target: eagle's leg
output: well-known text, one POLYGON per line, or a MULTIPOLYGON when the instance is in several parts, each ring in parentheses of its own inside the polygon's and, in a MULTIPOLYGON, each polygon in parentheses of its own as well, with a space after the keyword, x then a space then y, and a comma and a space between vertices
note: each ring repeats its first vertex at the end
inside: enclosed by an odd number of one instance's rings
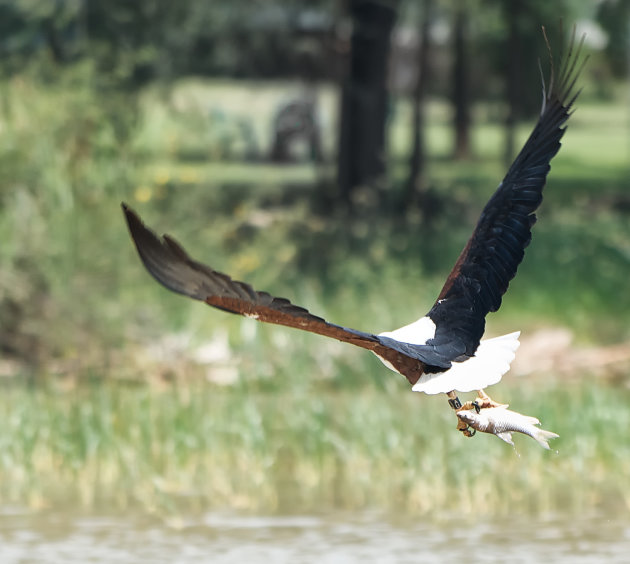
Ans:
MULTIPOLYGON (((447 392, 447 395, 449 404, 453 410, 458 411, 465 408, 464 407, 454 391, 447 392)), ((461 431, 466 437, 471 437, 475 435, 476 431, 472 429, 464 422, 458 417, 457 430, 461 431)), ((466 409, 471 409, 475 406, 471 406, 466 409)), ((465 402, 471 404, 473 402, 465 402)))

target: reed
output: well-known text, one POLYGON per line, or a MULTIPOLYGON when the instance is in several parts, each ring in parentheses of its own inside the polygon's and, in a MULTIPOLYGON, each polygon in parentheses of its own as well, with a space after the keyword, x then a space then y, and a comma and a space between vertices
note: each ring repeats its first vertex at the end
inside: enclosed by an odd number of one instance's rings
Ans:
POLYGON ((5 423, 0 429, 0 504, 23 504, 37 508, 79 504, 85 507, 137 507, 161 513, 186 512, 229 507, 250 511, 281 512, 368 509, 413 515, 451 513, 500 515, 514 513, 553 514, 604 512, 609 515, 622 514, 630 508, 626 481, 630 451, 625 435, 630 421, 630 394, 588 380, 538 385, 535 393, 521 382, 502 385, 496 393, 516 408, 539 416, 545 426, 561 434, 549 453, 527 438, 518 435, 516 450, 487 434, 465 439, 455 429, 455 419, 443 399, 409 393, 404 384, 389 391, 369 384, 360 389, 333 391, 316 381, 302 390, 280 393, 240 387, 218 387, 205 383, 173 384, 163 388, 125 385, 108 381, 67 391, 6 385, 0 397, 0 416, 5 423))

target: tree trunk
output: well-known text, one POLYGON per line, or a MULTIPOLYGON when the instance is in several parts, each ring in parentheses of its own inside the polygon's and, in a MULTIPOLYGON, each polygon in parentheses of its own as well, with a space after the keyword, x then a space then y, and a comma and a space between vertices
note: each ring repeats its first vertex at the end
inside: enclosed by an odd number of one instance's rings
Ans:
POLYGON ((506 22, 509 31, 507 47, 507 65, 506 74, 507 86, 506 90, 507 96, 507 113, 505 123, 505 144, 504 161, 509 166, 515 155, 515 138, 517 121, 521 117, 520 80, 520 72, 522 59, 521 55, 520 38, 518 23, 521 11, 521 0, 512 0, 507 3, 505 12, 506 22))
POLYGON ((466 35, 467 17, 466 8, 460 3, 456 9, 454 23, 454 56, 452 101, 454 108, 454 129, 455 137, 454 158, 459 159, 465 159, 470 157, 470 108, 468 76, 468 64, 466 50, 466 35))
POLYGON ((395 20, 398 0, 350 0, 350 12, 353 24, 349 65, 342 88, 338 162, 338 179, 341 199, 350 205, 354 188, 361 185, 369 185, 385 174, 385 128, 388 99, 386 85, 391 33, 395 20))
POLYGON ((433 0, 423 0, 421 15, 421 41, 419 47, 417 77, 413 94, 412 139, 412 149, 409 174, 404 201, 406 205, 420 204, 426 187, 425 160, 424 117, 424 106, 426 89, 429 79, 430 67, 429 63, 430 41, 429 32, 430 28, 433 0))

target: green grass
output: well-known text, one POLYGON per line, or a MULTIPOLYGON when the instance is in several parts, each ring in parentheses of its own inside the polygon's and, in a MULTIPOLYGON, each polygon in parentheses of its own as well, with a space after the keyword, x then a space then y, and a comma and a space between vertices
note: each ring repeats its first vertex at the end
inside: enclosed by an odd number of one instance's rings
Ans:
POLYGON ((252 511, 311 511, 369 509, 414 515, 458 512, 462 514, 571 514, 600 512, 609 516, 624 514, 630 507, 627 485, 630 451, 625 435, 630 422, 629 393, 585 380, 541 385, 542 395, 535 395, 531 387, 518 383, 504 385, 501 393, 513 398, 513 407, 540 416, 544 426, 561 434, 548 452, 525 436, 516 436, 517 450, 487 434, 465 439, 455 429, 455 418, 443 399, 408 393, 402 382, 389 391, 367 384, 359 390, 333 391, 317 380, 290 391, 268 393, 254 385, 221 389, 207 384, 169 385, 163 389, 107 383, 64 390, 5 386, 0 401, 0 415, 5 423, 0 430, 0 503, 29 504, 34 507, 101 506, 142 509, 167 514, 229 507, 252 511))

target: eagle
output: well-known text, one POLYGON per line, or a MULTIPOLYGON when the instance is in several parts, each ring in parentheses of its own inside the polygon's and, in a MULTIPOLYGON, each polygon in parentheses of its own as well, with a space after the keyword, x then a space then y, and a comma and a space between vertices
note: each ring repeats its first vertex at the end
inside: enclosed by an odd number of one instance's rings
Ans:
MULTIPOLYGON (((450 406, 458 412, 463 409, 490 409, 503 406, 490 398, 484 390, 500 381, 509 368, 519 344, 520 331, 484 340, 486 314, 498 310, 528 246, 552 159, 557 153, 577 96, 576 81, 587 59, 580 57, 584 36, 576 46, 574 30, 565 56, 561 56, 556 68, 549 43, 545 34, 550 62, 550 73, 547 85, 541 69, 543 96, 542 108, 536 125, 502 181, 483 209, 471 236, 457 260, 434 304, 425 316, 396 330, 375 334, 333 324, 286 299, 256 290, 246 282, 238 281, 192 258, 177 241, 167 234, 161 238, 145 225, 136 212, 122 202, 129 231, 141 260, 148 271, 156 280, 171 291, 202 301, 215 308, 264 322, 287 326, 333 338, 371 351, 389 368, 405 377, 415 391, 430 394, 446 394, 450 406), (456 393, 477 391, 477 400, 462 404, 456 393)), ((458 418, 458 429, 468 436, 475 434, 463 418, 458 418)))

